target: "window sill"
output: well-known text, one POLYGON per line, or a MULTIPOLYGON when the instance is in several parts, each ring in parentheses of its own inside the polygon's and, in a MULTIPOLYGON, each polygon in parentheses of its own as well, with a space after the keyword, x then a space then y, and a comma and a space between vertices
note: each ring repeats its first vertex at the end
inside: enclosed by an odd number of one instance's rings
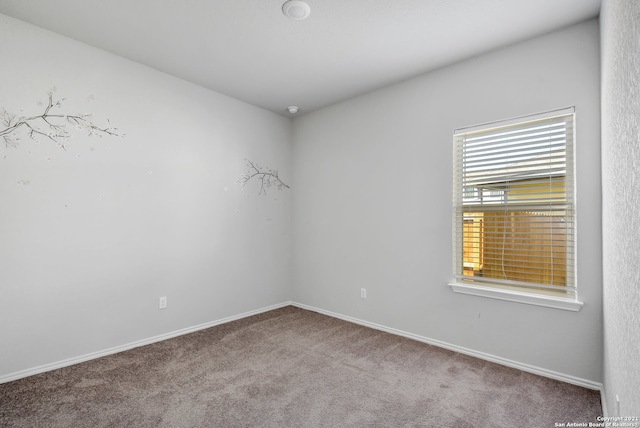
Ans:
POLYGON ((552 308, 578 312, 584 303, 571 298, 559 297, 551 295, 538 294, 520 291, 512 289, 504 289, 489 287, 470 283, 452 282, 448 284, 454 292, 459 293, 521 303, 552 308))

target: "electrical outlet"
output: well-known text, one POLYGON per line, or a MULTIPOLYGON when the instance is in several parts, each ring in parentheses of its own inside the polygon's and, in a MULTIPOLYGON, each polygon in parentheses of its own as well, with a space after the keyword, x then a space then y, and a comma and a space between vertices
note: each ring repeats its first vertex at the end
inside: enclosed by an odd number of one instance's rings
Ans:
POLYGON ((366 296, 367 292, 365 288, 361 288, 361 292, 360 294, 362 299, 366 299, 367 295, 366 296))
POLYGON ((165 296, 159 298, 159 309, 166 309, 167 307, 167 297, 165 296))

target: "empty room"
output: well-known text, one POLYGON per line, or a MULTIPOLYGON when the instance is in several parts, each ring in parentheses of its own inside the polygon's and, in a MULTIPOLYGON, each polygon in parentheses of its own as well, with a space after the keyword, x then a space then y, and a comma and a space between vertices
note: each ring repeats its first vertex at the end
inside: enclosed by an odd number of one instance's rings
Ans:
POLYGON ((242 427, 403 427, 640 426, 640 221, 640 4, 637 0, 188 0, 0 0, 0 426, 15 427, 242 427))

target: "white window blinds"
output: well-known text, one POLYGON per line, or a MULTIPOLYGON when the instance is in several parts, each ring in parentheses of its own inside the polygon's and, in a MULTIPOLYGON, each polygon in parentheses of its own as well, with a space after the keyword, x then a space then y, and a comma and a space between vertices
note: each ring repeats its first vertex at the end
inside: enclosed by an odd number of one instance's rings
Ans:
POLYGON ((456 280, 500 287, 524 287, 531 291, 547 290, 575 296, 575 197, 573 176, 574 109, 570 108, 507 121, 499 122, 454 131, 454 273, 456 280))

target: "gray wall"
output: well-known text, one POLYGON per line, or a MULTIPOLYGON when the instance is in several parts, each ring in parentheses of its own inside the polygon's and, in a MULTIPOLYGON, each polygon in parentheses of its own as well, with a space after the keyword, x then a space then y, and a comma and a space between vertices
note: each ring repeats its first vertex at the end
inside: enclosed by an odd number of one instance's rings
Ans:
POLYGON ((621 415, 628 416, 640 415, 640 297, 640 270, 637 265, 640 258, 640 29, 640 3, 636 0, 604 0, 601 12, 602 56, 602 173, 603 203, 603 274, 604 326, 604 376, 608 413, 613 416, 618 413, 615 397, 620 396, 619 410, 621 415))
POLYGON ((290 179, 291 143, 290 120, 7 17, 0 14, 0 107, 21 116, 41 114, 50 88, 57 87, 57 96, 67 98, 61 113, 93 112, 96 123, 105 124, 107 117, 127 135, 122 138, 87 136, 70 126, 73 136, 64 151, 42 137, 39 145, 26 138, 16 147, 0 147, 0 376, 88 354, 285 302, 290 297, 290 191, 274 192, 259 197, 256 182, 244 188, 234 182, 246 171, 245 157, 279 170, 284 180, 290 179), (158 311, 158 297, 168 296, 168 309, 158 311))
POLYGON ((599 23, 592 21, 460 63, 295 119, 286 119, 98 50, 0 15, 0 80, 0 107, 19 114, 37 114, 53 85, 70 111, 91 111, 98 122, 108 117, 127 135, 123 138, 90 138, 76 132, 64 151, 44 141, 37 145, 27 140, 0 152, 0 247, 2 298, 0 302, 0 377, 292 300, 308 305, 582 380, 602 382, 602 348, 599 63, 599 23), (451 135, 454 128, 574 105, 577 111, 578 249, 578 288, 585 307, 577 313, 455 294, 445 285, 451 278, 451 135), (244 189, 234 182, 245 170, 245 157, 278 169, 294 190, 258 197, 255 184, 244 189), (169 297, 169 309, 157 310, 158 296, 169 297), (368 288, 368 299, 360 300, 360 287, 368 288))
POLYGON ((293 169, 296 188, 293 198, 294 300, 302 304, 465 348, 596 383, 602 381, 602 308, 600 156, 599 25, 594 20, 459 63, 402 83, 302 116, 294 121, 293 169), (580 299, 586 304, 578 313, 452 293, 447 283, 452 277, 451 215, 452 175, 452 133, 455 128, 575 105, 577 114, 578 284, 580 299), (367 300, 360 299, 360 287, 368 289, 367 300))

